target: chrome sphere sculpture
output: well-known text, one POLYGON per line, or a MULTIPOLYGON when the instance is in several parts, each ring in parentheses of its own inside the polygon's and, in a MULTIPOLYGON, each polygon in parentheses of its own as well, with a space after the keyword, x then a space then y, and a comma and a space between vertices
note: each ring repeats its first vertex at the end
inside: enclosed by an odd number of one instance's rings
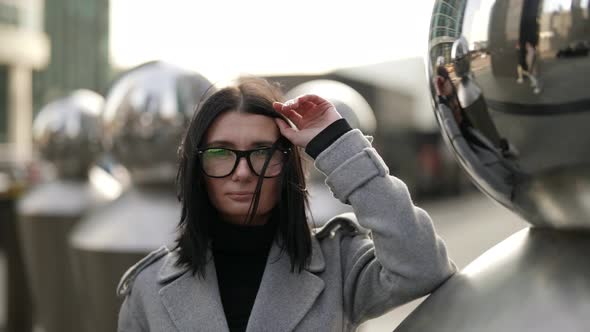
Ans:
POLYGON ((104 104, 104 98, 96 93, 88 90, 78 90, 63 98, 52 102, 43 107, 33 122, 34 143, 40 157, 54 166, 57 176, 53 179, 46 179, 30 189, 20 200, 18 205, 19 225, 19 236, 28 272, 28 279, 33 297, 37 324, 46 332, 72 332, 81 330, 81 322, 70 314, 78 308, 73 287, 72 265, 68 255, 67 238, 70 231, 84 215, 107 201, 89 182, 89 169, 101 151, 100 113, 104 104))
POLYGON ((521 216, 534 226, 518 232, 486 252, 446 282, 413 312, 395 331, 586 331, 590 323, 587 313, 590 309, 590 267, 587 263, 590 244, 590 95, 587 82, 590 71, 589 43, 590 29, 590 8, 580 1, 518 0, 436 0, 430 27, 427 65, 435 113, 445 140, 475 184, 490 197, 521 216))
POLYGON ((177 149, 184 131, 202 97, 212 87, 208 80, 196 73, 161 62, 150 62, 127 71, 113 83, 106 98, 103 117, 105 148, 131 173, 131 184, 127 191, 111 204, 86 216, 69 237, 71 256, 77 267, 78 285, 84 285, 79 292, 81 301, 94 299, 81 310, 86 331, 113 331, 117 329, 117 319, 122 300, 115 296, 115 289, 123 273, 145 255, 163 245, 173 246, 176 235, 176 226, 180 217, 180 206, 174 192, 174 182, 177 166, 177 149))
POLYGON ((430 53, 427 62, 436 112, 443 134, 459 161, 474 181, 486 194, 520 215, 534 225, 561 228, 590 228, 590 204, 588 199, 590 192, 590 92, 585 81, 590 73, 590 58, 587 53, 590 46, 590 11, 576 0, 567 7, 558 6, 556 1, 520 0, 516 1, 457 1, 454 7, 447 1, 437 1, 433 15, 429 44, 430 53))
POLYGON ((211 86, 209 81, 197 73, 184 70, 162 62, 150 62, 127 72, 114 82, 107 96, 103 118, 107 149, 130 171, 133 182, 137 184, 148 182, 168 181, 174 178, 176 171, 176 155, 181 136, 198 103, 211 86))
POLYGON ((59 175, 65 177, 83 178, 87 176, 88 169, 98 156, 101 151, 101 129, 100 116, 104 103, 104 98, 95 92, 88 90, 76 90, 64 98, 51 102, 41 109, 33 122, 33 135, 34 145, 42 158, 54 164, 59 175))

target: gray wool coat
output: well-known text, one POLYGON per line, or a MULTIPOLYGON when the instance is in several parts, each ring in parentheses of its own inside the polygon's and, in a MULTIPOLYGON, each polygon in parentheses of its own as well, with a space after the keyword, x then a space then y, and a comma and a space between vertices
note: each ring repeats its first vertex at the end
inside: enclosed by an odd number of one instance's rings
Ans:
MULTIPOLYGON (((397 178, 388 175, 388 169, 367 138, 358 130, 352 130, 342 136, 316 158, 316 167, 327 175, 326 182, 336 198, 353 206, 354 214, 337 216, 312 236, 312 255, 310 265, 300 273, 290 273, 290 261, 286 254, 279 255, 280 250, 276 244, 272 246, 246 331, 354 331, 362 322, 383 314, 397 306, 430 293, 451 276, 457 269, 449 259, 443 242, 436 234, 431 219, 425 211, 413 205, 405 184, 397 178)), ((176 253, 162 247, 145 258, 129 270, 121 281, 118 294, 126 296, 119 315, 119 331, 228 331, 218 288, 215 266, 212 261, 205 267, 205 279, 195 276, 186 268, 175 266, 176 253)))

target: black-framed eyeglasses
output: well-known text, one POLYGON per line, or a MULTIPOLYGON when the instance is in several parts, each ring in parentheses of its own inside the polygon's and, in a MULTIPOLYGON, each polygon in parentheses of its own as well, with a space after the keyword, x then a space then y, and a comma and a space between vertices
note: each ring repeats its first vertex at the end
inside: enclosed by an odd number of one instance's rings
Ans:
POLYGON ((270 178, 278 176, 282 171, 284 165, 288 158, 290 149, 284 149, 277 146, 278 141, 270 147, 263 147, 250 150, 240 150, 218 147, 211 147, 197 150, 202 169, 207 176, 215 178, 222 178, 228 176, 234 172, 241 158, 245 158, 250 169, 255 175, 270 178))

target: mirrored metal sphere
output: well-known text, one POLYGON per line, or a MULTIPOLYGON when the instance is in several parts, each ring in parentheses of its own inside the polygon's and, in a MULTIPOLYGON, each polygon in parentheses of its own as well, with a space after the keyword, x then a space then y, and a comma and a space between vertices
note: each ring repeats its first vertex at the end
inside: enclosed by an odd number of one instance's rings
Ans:
POLYGON ((590 7, 587 1, 533 0, 480 1, 476 0, 436 0, 430 27, 427 66, 436 115, 445 139, 458 158, 460 163, 480 189, 497 201, 519 214, 534 225, 558 228, 590 228, 590 92, 588 85, 590 74, 590 7))
POLYGON ((376 127, 376 120, 374 112, 368 103, 361 94, 351 87, 341 82, 330 80, 313 80, 296 86, 286 94, 287 99, 294 98, 300 95, 311 93, 319 95, 333 103, 338 111, 349 123, 354 128, 359 128, 366 134, 371 135, 375 133, 376 127))
POLYGON ((169 182, 176 175, 176 154, 182 134, 200 100, 211 86, 210 82, 201 75, 160 62, 151 62, 130 70, 114 82, 107 96, 103 118, 105 130, 105 141, 107 149, 111 151, 117 160, 130 170, 134 182, 169 182))
POLYGON ((43 107, 35 118, 33 125, 33 137, 35 146, 42 158, 53 163, 59 175, 66 177, 85 177, 90 166, 101 151, 101 135, 100 114, 104 105, 104 98, 95 92, 88 90, 77 90, 66 97, 52 102, 43 107))

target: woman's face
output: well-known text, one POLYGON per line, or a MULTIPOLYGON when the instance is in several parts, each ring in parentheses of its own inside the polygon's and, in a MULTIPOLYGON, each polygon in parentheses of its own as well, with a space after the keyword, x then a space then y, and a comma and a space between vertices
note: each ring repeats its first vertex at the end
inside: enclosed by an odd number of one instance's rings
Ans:
MULTIPOLYGON (((240 112, 230 111, 224 113, 217 117, 209 128, 205 136, 205 147, 226 148, 238 150, 249 150, 264 147, 270 147, 280 136, 279 130, 273 119, 266 116, 240 112)), ((214 178, 205 176, 205 181, 210 201, 225 221, 241 225, 247 218, 249 209, 258 180, 258 176, 252 172, 245 158, 241 158, 233 173, 223 178, 214 178)), ((271 211, 277 203, 280 190, 280 177, 264 178, 262 185, 256 217, 252 220, 252 224, 263 224, 267 221, 271 211)))

